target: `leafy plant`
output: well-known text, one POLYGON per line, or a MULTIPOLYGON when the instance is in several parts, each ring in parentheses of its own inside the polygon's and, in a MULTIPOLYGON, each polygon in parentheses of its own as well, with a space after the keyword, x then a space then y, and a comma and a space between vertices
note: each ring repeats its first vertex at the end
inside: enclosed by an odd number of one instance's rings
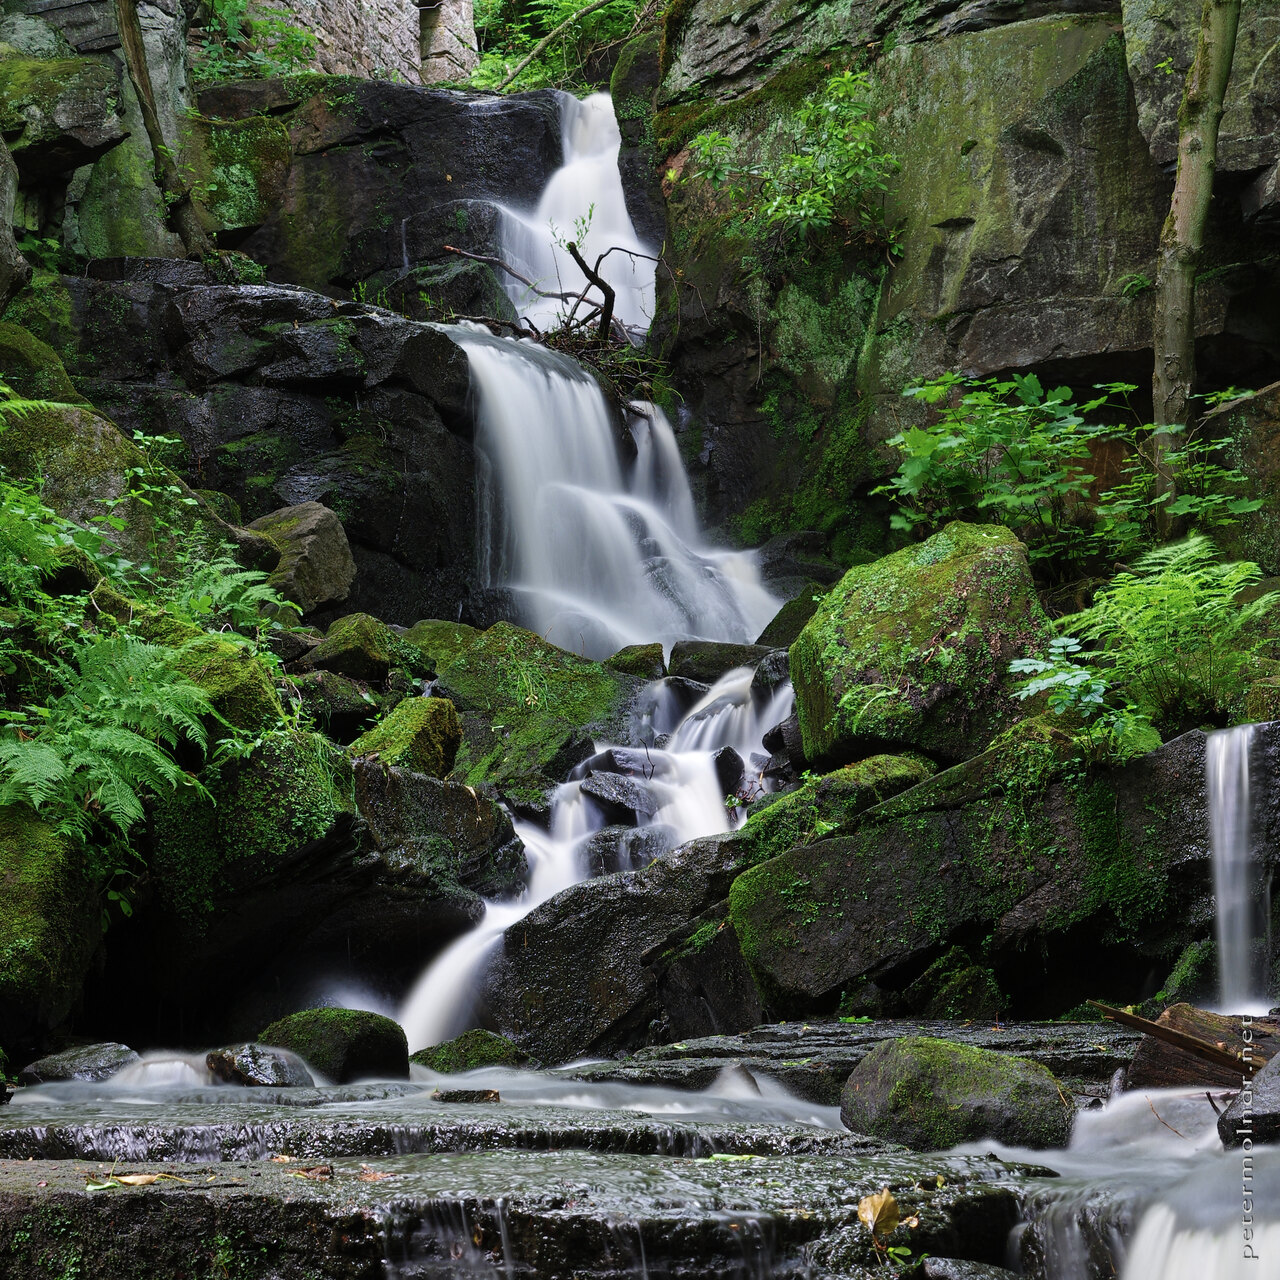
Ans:
POLYGON ((1253 562, 1222 562, 1210 538, 1199 535, 1145 554, 1131 570, 1119 574, 1097 595, 1091 608, 1066 621, 1074 633, 1094 643, 1099 655, 1109 663, 1110 684, 1123 689, 1150 719, 1175 726, 1203 719, 1222 719, 1228 715, 1232 701, 1240 694, 1253 659, 1268 642, 1258 624, 1273 609, 1280 595, 1270 591, 1242 605, 1241 595, 1259 584, 1263 573, 1253 562))
POLYGON ((206 36, 193 62, 193 76, 198 85, 233 79, 263 78, 304 71, 316 56, 315 35, 292 22, 293 14, 288 8, 260 8, 249 14, 247 0, 211 0, 210 15, 206 24, 206 36))
POLYGON ((932 528, 956 517, 993 521, 1013 529, 1028 545, 1029 554, 1053 576, 1065 578, 1082 574, 1092 560, 1136 555, 1159 540, 1159 510, 1195 528, 1225 527, 1261 504, 1241 496, 1245 477, 1213 460, 1231 442, 1192 435, 1163 456, 1175 479, 1174 493, 1159 483, 1152 429, 1133 421, 1105 424, 1095 420, 1105 414, 1133 418, 1125 397, 1135 388, 1127 384, 1103 384, 1095 398, 1076 404, 1068 387, 1046 390, 1034 374, 976 381, 951 374, 909 388, 903 393, 928 405, 935 415, 929 424, 910 427, 888 441, 902 456, 897 475, 875 492, 889 494, 898 504, 890 523, 896 529, 932 528), (1099 494, 1094 455, 1101 444, 1119 444, 1125 453, 1120 480, 1099 494))
MULTIPOLYGON (((917 1214, 903 1218, 898 1204, 891 1191, 886 1187, 877 1193, 862 1197, 858 1205, 858 1219, 868 1230, 876 1257, 883 1266, 898 1270, 921 1262, 927 1255, 913 1256, 913 1251, 907 1244, 890 1244, 890 1238, 900 1228, 914 1229, 920 1224, 917 1214)), ((943 1183, 939 1177, 939 1187, 943 1183)))
POLYGON ((898 170, 898 161, 879 146, 873 113, 866 97, 869 81, 865 73, 843 72, 829 78, 821 92, 806 99, 795 113, 795 130, 774 163, 743 163, 735 158, 737 147, 731 137, 717 131, 705 131, 692 139, 689 146, 696 163, 694 174, 720 189, 733 201, 748 201, 750 216, 789 239, 803 240, 811 233, 841 221, 873 243, 893 243, 884 221, 883 198, 889 176, 898 170))

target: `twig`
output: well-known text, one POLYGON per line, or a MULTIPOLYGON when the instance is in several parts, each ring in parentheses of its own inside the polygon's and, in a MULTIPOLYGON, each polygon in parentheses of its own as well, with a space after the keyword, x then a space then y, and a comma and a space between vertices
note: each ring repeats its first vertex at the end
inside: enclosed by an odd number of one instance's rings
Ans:
POLYGON ((443 250, 468 259, 484 263, 501 269, 531 289, 540 296, 565 301, 572 301, 581 295, 568 292, 553 292, 544 290, 499 257, 472 253, 450 245, 443 245, 443 250))
POLYGON ((1181 1139, 1186 1140, 1184 1136, 1160 1117, 1153 1104, 1149 1096, 1147 1096, 1147 1100, 1152 1113, 1159 1122, 1181 1139))
MULTIPOLYGON (((615 290, 599 275, 598 270, 589 267, 575 243, 570 241, 566 246, 568 252, 589 282, 600 290, 604 297, 599 326, 599 336, 603 341, 610 336, 615 299, 615 290)), ((597 260, 602 261, 607 252, 597 260)))
POLYGON ((537 43, 527 56, 496 86, 497 91, 502 92, 519 76, 524 69, 548 47, 566 30, 581 19, 611 2, 611 0, 594 0, 590 4, 577 11, 557 26, 537 43))

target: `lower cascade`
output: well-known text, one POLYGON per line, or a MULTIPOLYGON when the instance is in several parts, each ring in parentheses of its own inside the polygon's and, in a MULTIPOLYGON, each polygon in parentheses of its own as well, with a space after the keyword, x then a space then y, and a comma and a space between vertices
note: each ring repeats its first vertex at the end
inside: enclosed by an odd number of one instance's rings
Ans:
POLYGON ((1230 1013, 1267 1013, 1264 945, 1269 925, 1269 890, 1254 848, 1251 780, 1254 725, 1243 725, 1210 734, 1206 746, 1206 782, 1209 798, 1220 985, 1219 996, 1221 1010, 1230 1013))

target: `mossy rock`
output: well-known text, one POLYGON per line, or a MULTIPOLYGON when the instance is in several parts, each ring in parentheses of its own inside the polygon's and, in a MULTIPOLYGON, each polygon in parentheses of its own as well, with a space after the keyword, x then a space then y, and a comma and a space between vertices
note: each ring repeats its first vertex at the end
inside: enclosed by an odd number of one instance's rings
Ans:
POLYGON ((160 799, 155 806, 149 862, 160 906, 198 936, 229 899, 254 885, 267 881, 295 862, 303 851, 329 838, 336 829, 353 821, 355 810, 353 779, 349 759, 318 734, 281 732, 267 735, 248 758, 225 765, 216 777, 207 781, 213 802, 184 791, 160 799))
POLYGON ((439 778, 445 777, 453 767, 462 737, 462 726, 453 703, 446 699, 433 697, 413 697, 400 702, 387 718, 362 735, 351 747, 353 757, 377 756, 383 764, 405 768, 439 778))
POLYGON ((797 712, 806 755, 811 760, 847 758, 885 747, 918 749, 940 760, 963 760, 981 752, 996 734, 1019 718, 1007 667, 1013 659, 1043 652, 1052 633, 1031 581, 1025 547, 1007 529, 954 522, 924 542, 849 571, 826 596, 789 651, 797 712))
POLYGON ((299 1056, 313 1069, 336 1083, 343 1083, 366 1078, 407 1078, 409 1074, 406 1036, 399 1024, 384 1016, 366 1011, 335 1008, 321 1008, 300 1011, 273 1022, 257 1036, 258 1043, 271 1047, 285 1049, 299 1056))
POLYGON ((304 709, 328 737, 346 744, 359 736, 378 715, 383 703, 366 685, 330 671, 311 671, 291 677, 290 684, 300 699, 304 709))
POLYGON ((659 643, 626 646, 603 661, 605 666, 611 670, 646 680, 658 680, 666 675, 663 646, 659 643))
POLYGON ((0 327, 0 372, 11 389, 24 398, 82 405, 88 403, 75 388, 58 355, 50 346, 16 324, 1 322, 0 327))
POLYGON ((694 640, 677 642, 672 648, 669 666, 669 675, 711 685, 730 671, 745 666, 756 666, 771 650, 761 646, 694 640))
POLYGON ((83 851, 64 838, 26 806, 0 807, 0 1022, 8 1049, 30 1048, 71 1014, 81 996, 83 984, 101 937, 101 912, 97 885, 92 882, 83 851))
POLYGON ((513 1042, 492 1032, 476 1028, 449 1041, 421 1050, 411 1055, 410 1062, 440 1074, 455 1074, 490 1066, 519 1067, 529 1060, 513 1042))
POLYGON ((402 640, 418 648, 426 662, 434 669, 443 664, 447 664, 470 648, 483 633, 467 624, 437 620, 420 620, 402 634, 402 640))
MULTIPOLYGON (((455 648, 446 653, 447 633, 437 625, 434 645, 440 692, 448 694, 462 716, 464 736, 451 777, 470 786, 490 784, 515 805, 543 806, 548 791, 594 750, 593 738, 618 738, 624 730, 627 713, 642 682, 554 646, 533 633, 503 621, 483 632, 465 635, 466 628, 452 627, 455 648)), ((420 623, 404 637, 424 644, 420 623)))
POLYGON ((873 1135, 920 1150, 943 1150, 965 1142, 988 1139, 1039 1150, 1067 1145, 1074 1111, 1067 1095, 1049 1069, 1031 1060, 929 1037, 906 1037, 879 1043, 853 1070, 841 1095, 841 1121, 853 1132, 873 1135))
POLYGON ((308 668, 334 671, 355 679, 378 682, 386 680, 393 666, 400 667, 413 677, 428 677, 434 669, 420 646, 397 634, 386 624, 368 614, 358 613, 339 618, 331 624, 323 641, 304 660, 308 668))
POLYGON ((20 170, 27 179, 67 174, 94 161, 127 135, 117 111, 119 100, 118 72, 109 64, 85 58, 28 58, 11 56, 0 59, 0 128, 20 170))
POLYGON ((968 953, 961 947, 954 947, 937 961, 903 991, 908 1007, 920 1017, 931 1019, 948 1019, 995 1018, 1007 1004, 990 969, 974 964, 968 953))
POLYGON ((793 644, 818 608, 821 598, 828 589, 823 584, 813 581, 805 586, 798 595, 786 602, 757 638, 756 644, 769 647, 788 647, 793 644))

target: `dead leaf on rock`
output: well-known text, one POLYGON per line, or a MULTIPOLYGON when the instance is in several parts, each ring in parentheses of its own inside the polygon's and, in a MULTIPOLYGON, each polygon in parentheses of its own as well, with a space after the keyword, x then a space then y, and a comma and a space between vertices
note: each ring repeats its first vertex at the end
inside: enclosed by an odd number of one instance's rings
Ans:
POLYGON ((320 1165, 311 1167, 299 1169, 291 1172, 288 1176, 296 1177, 314 1181, 327 1181, 332 1179, 332 1167, 328 1165, 320 1165))
POLYGON ((294 1158, 286 1154, 277 1154, 269 1157, 270 1161, 274 1163, 291 1163, 294 1158))
POLYGON ((377 1170, 366 1164, 361 1164, 361 1172, 357 1175, 358 1179, 364 1182, 375 1182, 385 1180, 396 1176, 394 1173, 377 1170))
POLYGON ((859 1201, 858 1212, 859 1219, 875 1237, 884 1237, 892 1233, 899 1224, 899 1209, 896 1200, 887 1187, 878 1193, 864 1197, 859 1201))

